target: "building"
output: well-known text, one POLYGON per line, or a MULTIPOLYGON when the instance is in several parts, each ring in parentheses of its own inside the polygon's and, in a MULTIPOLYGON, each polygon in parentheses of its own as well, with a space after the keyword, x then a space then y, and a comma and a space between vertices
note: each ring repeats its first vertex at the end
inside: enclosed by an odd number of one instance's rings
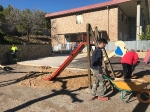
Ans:
MULTIPOLYGON (((110 0, 110 1, 92 5, 77 8, 58 12, 51 13, 45 15, 46 18, 50 18, 51 24, 51 36, 56 38, 61 44, 66 44, 71 42, 75 44, 75 42, 83 40, 82 35, 86 35, 86 23, 90 23, 93 28, 93 30, 96 25, 98 28, 98 30, 104 32, 103 35, 108 36, 108 37, 111 41, 124 40, 122 41, 133 40, 139 40, 139 35, 143 32, 145 32, 146 25, 149 24, 149 13, 148 0, 110 0)), ((53 41, 53 45, 59 44, 53 41)))

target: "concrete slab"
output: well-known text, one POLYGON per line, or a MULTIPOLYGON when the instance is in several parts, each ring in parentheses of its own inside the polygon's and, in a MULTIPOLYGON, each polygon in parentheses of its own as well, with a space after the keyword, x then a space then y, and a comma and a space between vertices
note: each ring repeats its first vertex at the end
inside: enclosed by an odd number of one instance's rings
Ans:
MULTIPOLYGON (((54 55, 53 55, 50 57, 43 58, 35 60, 32 60, 19 62, 16 64, 24 65, 39 66, 50 66, 55 68, 56 67, 62 66, 60 65, 63 64, 64 61, 68 58, 69 54, 68 55, 64 54, 65 55, 61 54, 56 54, 54 55)), ((84 54, 79 54, 70 64, 68 67, 69 68, 74 68, 78 66, 78 64, 80 65, 82 63, 87 60, 86 55, 84 54), (81 62, 77 64, 77 63, 74 62, 78 62, 76 61, 80 60, 81 62)), ((84 68, 86 67, 82 67, 81 69, 84 68)), ((80 69, 80 66, 79 67, 80 69)))

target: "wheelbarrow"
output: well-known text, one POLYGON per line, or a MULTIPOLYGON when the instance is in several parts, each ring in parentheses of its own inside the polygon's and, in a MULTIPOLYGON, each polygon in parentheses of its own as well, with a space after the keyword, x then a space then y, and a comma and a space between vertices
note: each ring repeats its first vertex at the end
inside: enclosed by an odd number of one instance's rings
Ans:
MULTIPOLYGON (((144 80, 136 79, 126 79, 118 78, 112 79, 105 75, 103 75, 103 77, 111 82, 115 88, 121 92, 121 96, 122 100, 123 101, 127 103, 130 100, 132 96, 136 95, 136 96, 139 101, 139 102, 144 103, 150 103, 150 91, 148 87, 148 86, 150 83, 150 82, 144 80)), ((147 79, 146 75, 145 78, 147 79)), ((150 78, 150 76, 147 77, 150 78)))

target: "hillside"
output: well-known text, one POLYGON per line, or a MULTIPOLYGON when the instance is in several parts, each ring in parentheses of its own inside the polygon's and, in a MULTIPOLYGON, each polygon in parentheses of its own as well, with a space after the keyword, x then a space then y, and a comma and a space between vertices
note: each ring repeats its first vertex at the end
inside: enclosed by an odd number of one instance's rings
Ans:
POLYGON ((17 44, 23 44, 27 43, 34 44, 49 44, 51 42, 51 38, 50 40, 49 36, 35 36, 31 35, 30 38, 29 43, 28 40, 27 36, 20 36, 22 37, 16 36, 2 36, 4 37, 0 39, 0 44, 14 44, 12 43, 17 44))

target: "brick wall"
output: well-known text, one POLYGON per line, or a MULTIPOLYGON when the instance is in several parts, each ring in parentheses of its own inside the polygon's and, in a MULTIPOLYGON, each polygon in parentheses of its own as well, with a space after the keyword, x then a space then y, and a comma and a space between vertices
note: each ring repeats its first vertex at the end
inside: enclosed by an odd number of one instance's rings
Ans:
MULTIPOLYGON (((94 31, 94 27, 96 27, 97 26, 99 30, 104 30, 108 32, 109 29, 109 35, 110 41, 116 41, 118 38, 118 8, 117 6, 113 8, 110 8, 109 11, 109 20, 108 17, 108 10, 107 8, 103 9, 99 9, 98 11, 95 11, 83 13, 82 12, 83 22, 82 24, 76 24, 76 15, 70 15, 63 17, 62 17, 51 19, 51 23, 55 23, 53 24, 56 28, 55 31, 53 31, 51 32, 52 36, 59 33, 59 34, 72 33, 82 32, 86 32, 86 24, 89 23, 90 23, 94 31)), ((59 35, 58 37, 60 41, 60 42, 64 43, 64 38, 63 40, 64 35, 59 35)))
MULTIPOLYGON (((23 61, 33 59, 41 58, 49 56, 51 56, 52 52, 52 46, 50 45, 18 45, 19 50, 18 53, 18 61, 23 61)), ((12 45, 0 45, 0 61, 5 64, 6 63, 8 62, 7 57, 7 53, 10 52, 11 46, 12 45)))

